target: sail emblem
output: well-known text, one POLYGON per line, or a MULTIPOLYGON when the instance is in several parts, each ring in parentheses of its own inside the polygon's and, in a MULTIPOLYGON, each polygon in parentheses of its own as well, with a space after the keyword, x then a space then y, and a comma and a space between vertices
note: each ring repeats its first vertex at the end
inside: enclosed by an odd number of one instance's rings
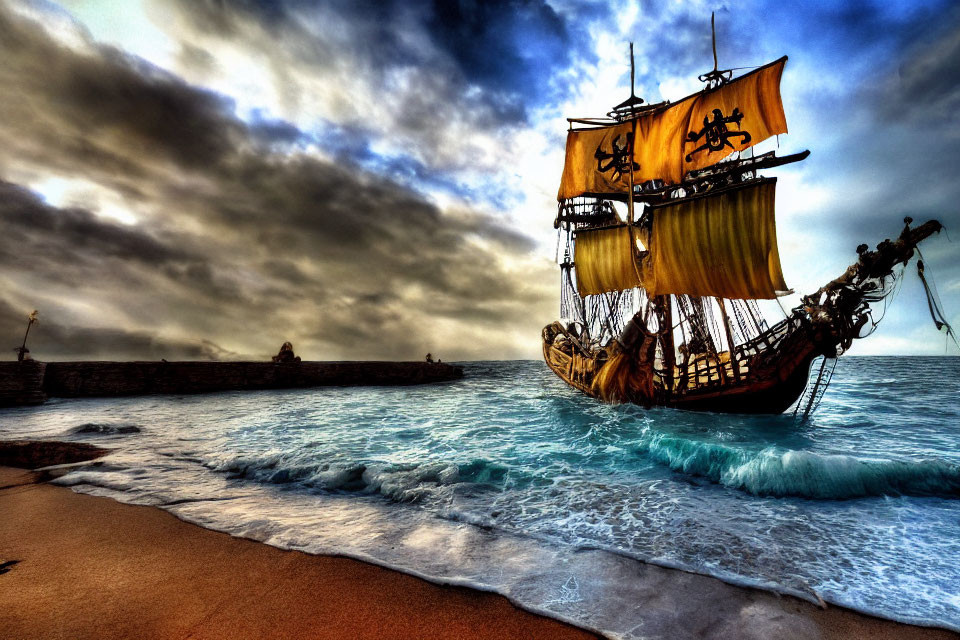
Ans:
MULTIPOLYGON (((626 142, 622 147, 619 143, 621 136, 617 135, 611 142, 612 153, 605 152, 602 148, 602 142, 597 147, 594 156, 597 161, 597 172, 604 173, 613 170, 612 177, 614 181, 621 181, 625 172, 630 170, 631 159, 632 153, 633 133, 625 133, 626 142), (605 160, 610 160, 604 167, 605 160)), ((639 164, 633 162, 633 170, 636 171, 640 168, 639 164)))
POLYGON ((712 122, 708 116, 704 117, 702 130, 696 132, 690 131, 687 136, 687 143, 696 142, 701 138, 705 138, 705 142, 685 156, 686 162, 692 162, 692 156, 700 151, 707 150, 707 154, 717 151, 721 151, 725 146, 735 149, 728 139, 733 136, 742 137, 741 144, 745 145, 751 142, 751 134, 746 131, 729 131, 727 124, 735 124, 739 127, 744 115, 739 108, 735 108, 730 116, 724 116, 721 109, 712 109, 713 117, 712 122))

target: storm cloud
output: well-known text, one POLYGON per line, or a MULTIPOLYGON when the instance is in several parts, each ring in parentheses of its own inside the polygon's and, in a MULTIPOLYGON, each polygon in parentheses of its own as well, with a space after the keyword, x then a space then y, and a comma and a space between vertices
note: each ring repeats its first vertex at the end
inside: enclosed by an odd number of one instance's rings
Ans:
POLYGON ((81 207, 55 207, 25 187, 7 182, 0 183, 0 211, 6 232, 0 240, 4 326, 16 326, 17 309, 38 306, 55 319, 35 334, 35 350, 49 358, 73 356, 84 342, 99 353, 110 335, 123 355, 186 357, 235 355, 263 357, 290 338, 307 357, 420 357, 429 349, 451 358, 482 357, 493 346, 506 354, 523 352, 513 327, 528 322, 532 332, 548 314, 548 261, 529 256, 533 241, 481 212, 461 207, 442 209, 417 192, 347 161, 336 162, 306 151, 274 152, 270 143, 298 137, 293 125, 249 126, 232 115, 229 101, 106 47, 95 45, 81 53, 57 43, 34 22, 6 13, 0 15, 5 60, 4 79, 16 92, 3 106, 4 165, 15 164, 24 176, 53 168, 71 176, 80 176, 123 199, 136 213, 137 223, 123 224, 81 207), (41 57, 50 69, 44 82, 35 81, 31 73, 41 57), (530 307, 541 309, 541 318, 531 321, 530 307))
MULTIPOLYGON (((783 96, 792 133, 783 140, 783 152, 811 148, 810 161, 780 170, 779 235, 786 280, 802 293, 838 275, 854 257, 853 247, 898 233, 903 215, 941 218, 951 231, 960 222, 956 117, 960 12, 936 0, 904 8, 869 2, 810 5, 803 13, 776 1, 729 5, 544 1, 364 2, 149 0, 122 15, 90 2, 0 2, 0 221, 0 330, 16 336, 32 308, 40 308, 42 323, 30 339, 37 358, 265 358, 289 339, 305 358, 421 358, 428 350, 445 359, 538 357, 540 328, 557 316, 557 277, 552 226, 567 116, 601 115, 629 89, 626 41, 636 42, 638 91, 650 101, 677 99, 700 88, 695 76, 713 66, 708 15, 716 8, 721 66, 751 66, 789 53, 783 96)), ((913 332, 926 308, 918 288, 908 285, 882 327, 900 352, 925 348, 923 334, 913 332)), ((946 292, 960 291, 959 253, 942 237, 924 249, 953 321, 959 320, 946 292)))

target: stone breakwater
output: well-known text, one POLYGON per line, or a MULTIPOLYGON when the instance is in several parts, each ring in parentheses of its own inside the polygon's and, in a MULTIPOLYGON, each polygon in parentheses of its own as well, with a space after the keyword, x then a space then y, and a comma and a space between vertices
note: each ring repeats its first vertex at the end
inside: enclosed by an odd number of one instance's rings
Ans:
POLYGON ((48 398, 43 389, 46 365, 45 363, 30 360, 22 362, 0 362, 0 407, 5 406, 34 405, 43 403, 48 398))
POLYGON ((53 362, 0 362, 0 406, 17 406, 43 403, 47 397, 100 397, 157 394, 188 394, 235 390, 251 390, 337 386, 383 386, 424 384, 463 378, 462 367, 442 363, 369 361, 277 363, 263 362, 53 362))

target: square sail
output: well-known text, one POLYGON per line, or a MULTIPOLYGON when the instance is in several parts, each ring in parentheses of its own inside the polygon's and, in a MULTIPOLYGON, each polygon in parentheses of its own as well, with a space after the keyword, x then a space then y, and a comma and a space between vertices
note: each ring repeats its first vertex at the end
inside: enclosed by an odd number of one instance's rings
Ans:
POLYGON ((646 242, 649 253, 643 264, 643 285, 650 295, 679 294, 736 299, 772 299, 787 289, 782 274, 777 244, 774 207, 776 179, 772 178, 733 188, 651 208, 652 228, 646 242))

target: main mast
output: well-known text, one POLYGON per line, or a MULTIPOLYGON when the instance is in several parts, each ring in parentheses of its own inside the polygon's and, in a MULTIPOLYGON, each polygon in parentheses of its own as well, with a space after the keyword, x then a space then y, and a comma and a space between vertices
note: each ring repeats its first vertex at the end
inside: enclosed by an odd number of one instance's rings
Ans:
MULTIPOLYGON (((635 106, 637 99, 635 92, 635 72, 633 42, 630 42, 629 46, 630 52, 630 69, 631 95, 629 100, 630 104, 630 119, 634 124, 634 129, 629 136, 629 142, 628 146, 631 157, 633 153, 633 146, 636 140, 636 121, 635 106)), ((634 221, 634 164, 631 160, 629 163, 629 184, 627 204, 628 214, 628 224, 632 225, 634 221)))

